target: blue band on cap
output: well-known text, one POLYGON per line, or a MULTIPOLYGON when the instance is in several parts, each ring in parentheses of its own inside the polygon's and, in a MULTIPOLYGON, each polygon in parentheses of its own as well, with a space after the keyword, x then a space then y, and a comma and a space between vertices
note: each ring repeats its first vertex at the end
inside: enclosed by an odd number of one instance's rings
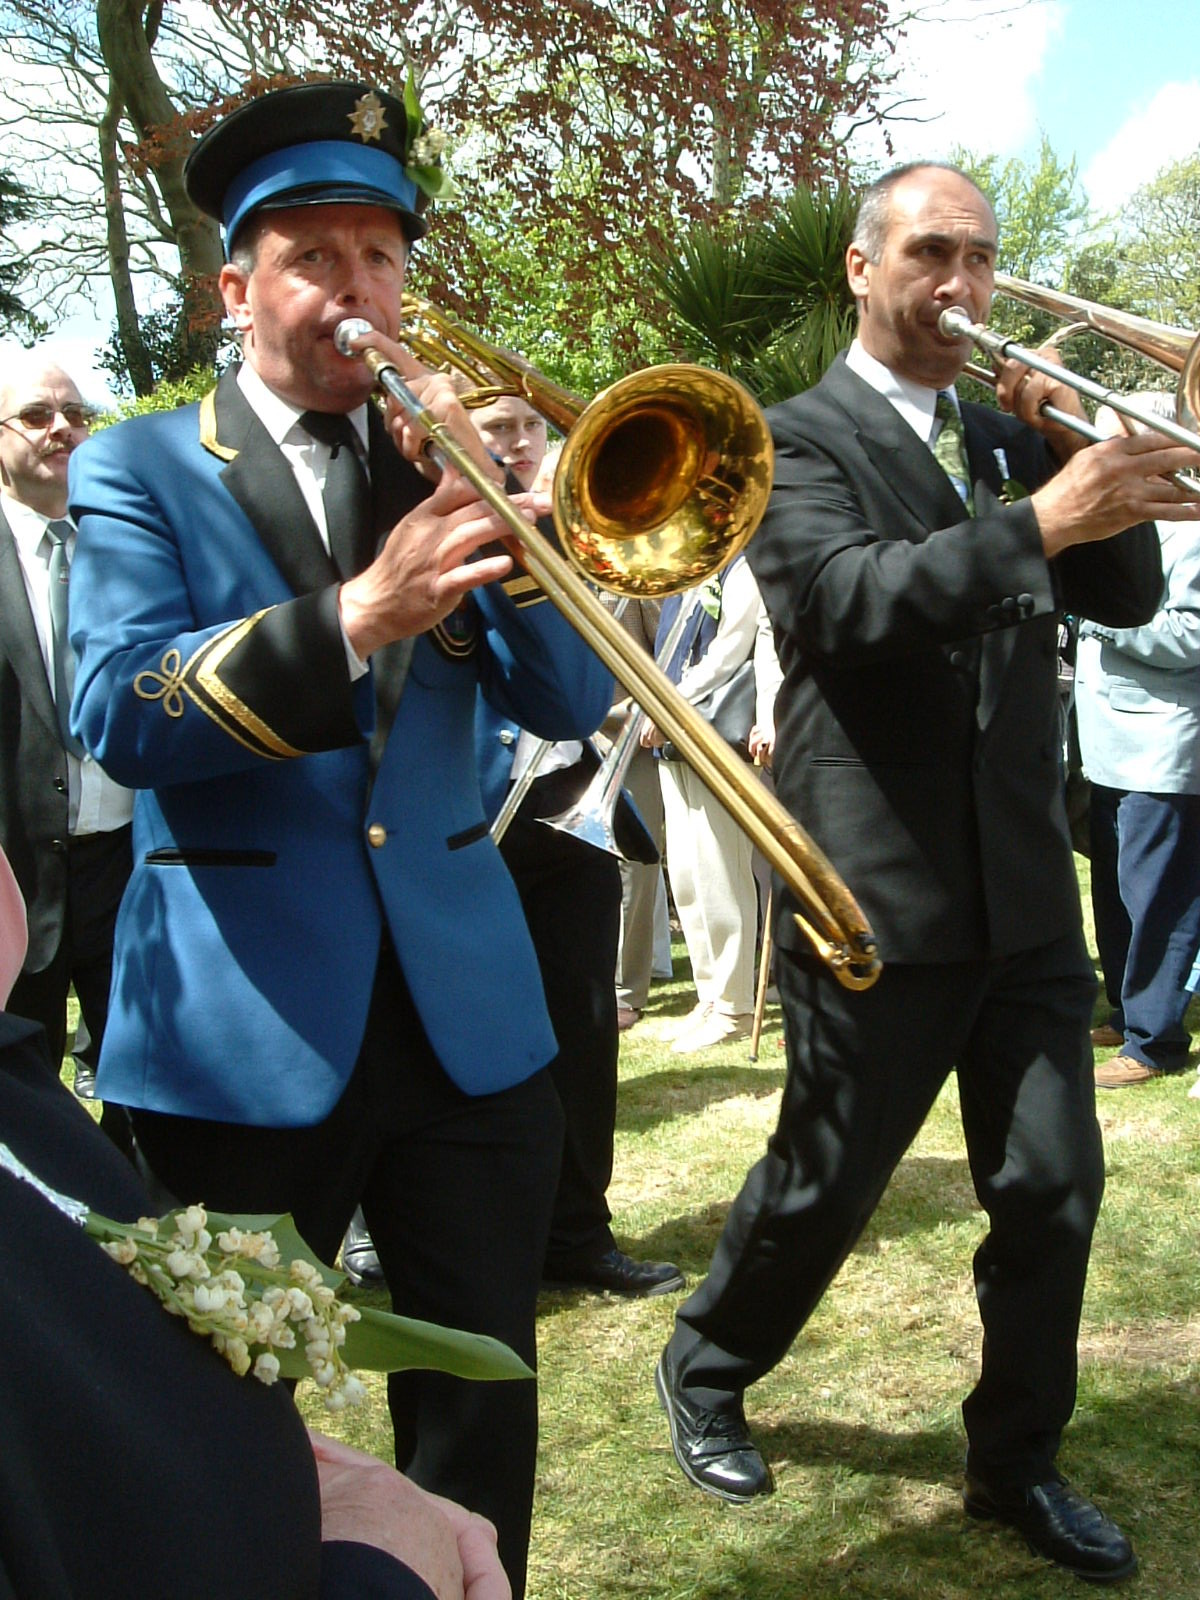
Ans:
POLYGON ((228 185, 223 202, 223 220, 228 243, 249 213, 269 201, 294 192, 326 191, 329 203, 343 197, 362 203, 375 202, 415 214, 417 189, 395 156, 383 151, 336 139, 294 145, 267 155, 250 164, 228 185))

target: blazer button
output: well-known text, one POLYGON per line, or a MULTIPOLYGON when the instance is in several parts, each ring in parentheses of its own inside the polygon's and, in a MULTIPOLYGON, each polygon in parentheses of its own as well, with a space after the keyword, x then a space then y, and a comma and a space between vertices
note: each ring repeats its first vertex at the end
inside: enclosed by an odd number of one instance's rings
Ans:
POLYGON ((515 737, 513 731, 507 728, 502 728, 498 734, 499 743, 506 746, 513 744, 515 737))
POLYGON ((1021 611, 1026 615, 1031 614, 1035 606, 1034 597, 1028 593, 1022 593, 1017 598, 1017 603, 1021 611))
POLYGON ((64 839, 55 838, 50 841, 51 850, 56 853, 65 853, 67 850, 67 843, 64 839))
POLYGON ((957 669, 961 669, 965 664, 965 656, 963 652, 957 650, 950 652, 949 661, 950 665, 957 669))
POLYGON ((56 775, 53 780, 53 786, 57 792, 61 794, 67 792, 67 785, 61 776, 56 775))
POLYGON ((387 830, 382 824, 374 823, 368 827, 367 838, 371 847, 377 849, 382 847, 387 842, 387 830))

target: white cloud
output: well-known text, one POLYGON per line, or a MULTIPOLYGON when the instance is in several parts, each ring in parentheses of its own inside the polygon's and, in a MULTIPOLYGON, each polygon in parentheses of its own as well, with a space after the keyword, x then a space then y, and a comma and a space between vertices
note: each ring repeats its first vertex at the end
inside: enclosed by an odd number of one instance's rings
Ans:
MULTIPOLYGON (((1035 86, 1048 50, 1066 24, 1066 0, 1046 0, 1039 5, 1016 4, 1014 0, 940 0, 923 8, 922 18, 909 25, 896 53, 899 75, 894 95, 911 99, 901 114, 923 120, 889 123, 896 161, 946 158, 956 146, 1003 156, 1019 154, 1037 132, 1038 118, 1035 86)), ((860 160, 888 161, 881 138, 874 132, 854 141, 854 155, 860 160)))
POLYGON ((1200 78, 1164 84, 1148 103, 1142 104, 1130 114, 1082 173, 1082 183, 1095 213, 1115 213, 1134 190, 1148 182, 1171 162, 1197 152, 1197 128, 1200 123, 1200 78))

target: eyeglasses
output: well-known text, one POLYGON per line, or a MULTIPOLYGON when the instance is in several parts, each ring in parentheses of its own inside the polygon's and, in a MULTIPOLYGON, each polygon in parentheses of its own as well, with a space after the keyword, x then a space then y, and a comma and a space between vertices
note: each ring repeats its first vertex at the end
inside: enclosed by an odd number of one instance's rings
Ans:
POLYGON ((51 426, 57 416, 61 414, 70 428, 86 428, 94 419, 97 413, 91 408, 74 402, 59 406, 38 402, 25 405, 13 416, 0 420, 0 426, 6 426, 16 421, 31 431, 43 430, 51 426))

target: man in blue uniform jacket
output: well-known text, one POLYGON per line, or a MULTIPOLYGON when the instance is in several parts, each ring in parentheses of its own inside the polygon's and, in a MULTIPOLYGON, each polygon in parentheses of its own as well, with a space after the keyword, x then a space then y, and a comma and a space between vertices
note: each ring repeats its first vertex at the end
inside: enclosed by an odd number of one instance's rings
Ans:
MULTIPOLYGON (((375 411, 367 366, 336 351, 332 334, 345 317, 365 318, 428 406, 487 461, 447 379, 426 373, 386 337, 398 330, 409 244, 422 233, 429 150, 413 151, 404 105, 360 83, 307 85, 268 95, 237 110, 201 139, 187 165, 188 192, 225 226, 228 259, 219 286, 245 357, 198 406, 130 421, 97 437, 72 473, 71 502, 80 529, 71 633, 80 658, 73 725, 108 773, 135 789, 134 870, 117 928, 112 1007, 98 1079, 102 1096, 130 1106, 141 1151, 164 1186, 229 1211, 291 1210, 309 1243, 330 1258, 360 1200, 398 1311, 498 1336, 533 1362, 536 1296, 557 1172, 561 1117, 544 1067, 556 1049, 519 900, 487 832, 475 769, 473 723, 476 686, 504 713, 547 737, 583 737, 602 721, 612 684, 592 653, 495 542, 505 528, 468 485, 429 466, 414 428, 375 411)), ((533 1384, 471 1385, 439 1374, 401 1373, 389 1385, 398 1463, 418 1482, 493 1518, 515 1594, 522 1593, 537 1436, 533 1384)), ((525 495, 517 502, 531 519, 548 507, 525 495)))

